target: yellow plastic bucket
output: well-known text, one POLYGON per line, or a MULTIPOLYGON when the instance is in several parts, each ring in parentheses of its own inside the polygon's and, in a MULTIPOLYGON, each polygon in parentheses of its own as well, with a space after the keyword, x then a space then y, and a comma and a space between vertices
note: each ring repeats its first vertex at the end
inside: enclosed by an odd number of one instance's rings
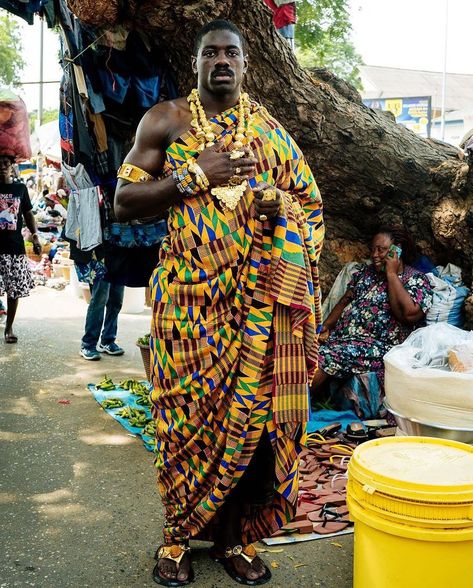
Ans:
POLYGON ((354 547, 354 588, 473 588, 473 447, 458 442, 426 437, 395 437, 372 441, 357 447, 350 461, 347 499, 350 515, 355 524, 354 547))

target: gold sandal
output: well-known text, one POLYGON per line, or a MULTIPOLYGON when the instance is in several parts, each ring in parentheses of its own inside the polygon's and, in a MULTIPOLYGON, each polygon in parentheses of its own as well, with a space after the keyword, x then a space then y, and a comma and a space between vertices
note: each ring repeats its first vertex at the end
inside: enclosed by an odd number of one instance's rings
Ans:
POLYGON ((238 583, 249 586, 255 586, 265 584, 270 580, 272 576, 271 572, 267 566, 263 564, 265 568, 265 573, 260 577, 254 580, 249 579, 241 576, 237 573, 234 567, 230 562, 230 559, 237 557, 241 557, 251 566, 253 561, 257 556, 257 552, 253 544, 250 544, 245 546, 239 545, 232 547, 228 547, 225 551, 225 558, 220 560, 229 576, 238 583))
POLYGON ((153 570, 153 580, 157 583, 163 586, 174 588, 187 585, 194 581, 194 572, 191 564, 189 567, 189 572, 187 580, 179 580, 177 578, 166 578, 161 575, 159 567, 159 560, 166 559, 173 561, 176 565, 176 577, 180 569, 180 564, 185 554, 190 552, 190 547, 185 544, 173 544, 171 545, 163 545, 158 548, 155 554, 155 559, 158 560, 153 570))

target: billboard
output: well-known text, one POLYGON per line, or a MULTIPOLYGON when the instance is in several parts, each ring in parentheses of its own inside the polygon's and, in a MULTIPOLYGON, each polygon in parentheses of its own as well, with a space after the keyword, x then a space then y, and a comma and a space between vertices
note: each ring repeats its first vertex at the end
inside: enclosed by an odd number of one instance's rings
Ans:
POLYGON ((417 134, 424 137, 431 137, 431 131, 432 115, 431 96, 423 97, 387 98, 365 99, 362 101, 368 107, 385 111, 389 111, 393 113, 397 122, 407 127, 417 134))

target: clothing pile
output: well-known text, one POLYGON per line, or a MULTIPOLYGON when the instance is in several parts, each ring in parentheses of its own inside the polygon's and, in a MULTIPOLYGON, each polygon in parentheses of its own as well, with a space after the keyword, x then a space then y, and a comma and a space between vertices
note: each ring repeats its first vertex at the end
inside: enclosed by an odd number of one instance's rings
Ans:
POLYGON ((63 74, 60 90, 60 104, 59 121, 62 157, 62 171, 70 191, 65 237, 71 244, 71 258, 82 266, 79 276, 92 273, 83 267, 100 261, 105 269, 102 277, 113 283, 134 287, 147 286, 151 273, 157 262, 160 243, 167 231, 165 220, 151 220, 144 222, 117 223, 113 213, 113 203, 117 171, 131 147, 139 120, 150 107, 159 102, 176 96, 175 85, 164 64, 154 38, 136 30, 129 30, 122 24, 115 24, 113 3, 89 2, 74 3, 61 0, 57 3, 56 19, 61 31, 61 59, 63 74), (107 28, 99 28, 105 17, 113 21, 107 28))

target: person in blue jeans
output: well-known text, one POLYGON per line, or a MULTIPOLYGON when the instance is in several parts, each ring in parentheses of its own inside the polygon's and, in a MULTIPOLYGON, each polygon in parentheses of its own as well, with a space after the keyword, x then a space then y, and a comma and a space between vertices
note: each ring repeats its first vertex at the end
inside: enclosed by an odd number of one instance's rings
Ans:
POLYGON ((101 353, 118 356, 124 354, 124 350, 116 343, 118 316, 122 307, 124 292, 124 286, 109 282, 105 278, 107 271, 103 260, 104 254, 102 246, 86 252, 79 250, 75 241, 67 239, 70 243, 70 257, 74 261, 76 273, 80 282, 89 284, 91 298, 87 312, 84 333, 81 342, 80 354, 84 359, 95 361, 101 359, 101 353))
POLYGON ((100 360, 102 353, 119 356, 124 354, 124 350, 115 341, 117 335, 118 321, 118 316, 122 307, 124 292, 124 286, 109 283, 100 277, 96 277, 90 286, 91 298, 86 316, 85 331, 81 341, 80 355, 87 360, 100 360))

